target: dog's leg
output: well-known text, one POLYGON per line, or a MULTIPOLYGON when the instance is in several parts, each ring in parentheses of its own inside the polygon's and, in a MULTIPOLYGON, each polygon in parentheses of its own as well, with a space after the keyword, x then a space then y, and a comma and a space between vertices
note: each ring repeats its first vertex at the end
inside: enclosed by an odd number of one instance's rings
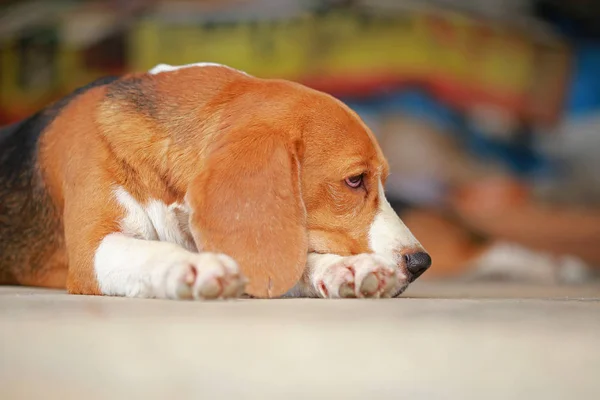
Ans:
POLYGON ((230 298, 242 296, 246 279, 241 276, 237 263, 231 258, 223 254, 211 253, 192 253, 173 243, 142 240, 125 236, 119 232, 105 236, 95 254, 94 263, 98 285, 102 294, 107 295, 153 298, 192 299, 230 298))
MULTIPOLYGON (((152 298, 193 299, 231 298, 242 296, 246 280, 240 273, 237 263, 231 258, 223 254, 211 253, 196 253, 188 251, 174 243, 136 239, 120 233, 112 233, 103 238, 93 256, 93 266, 98 290, 97 294, 117 296, 152 298)), ((84 290, 76 290, 80 286, 70 287, 68 291, 89 294, 84 290)))
POLYGON ((227 255, 204 252, 198 253, 186 250, 178 244, 164 241, 151 240, 154 225, 144 222, 145 212, 134 213, 118 201, 111 187, 97 184, 90 191, 82 190, 95 177, 91 173, 89 179, 81 183, 77 191, 68 192, 64 216, 64 230, 67 247, 69 268, 66 289, 71 293, 156 298, 188 298, 199 299, 239 297, 245 287, 245 278, 240 274, 237 263, 227 255), (130 232, 122 230, 129 225, 130 232))
POLYGON ((406 286, 406 277, 396 266, 379 256, 372 254, 362 254, 354 256, 344 257, 332 254, 322 254, 310 253, 308 257, 307 267, 303 279, 286 295, 292 297, 306 297, 341 298, 364 297, 370 298, 391 297, 400 293, 406 286))

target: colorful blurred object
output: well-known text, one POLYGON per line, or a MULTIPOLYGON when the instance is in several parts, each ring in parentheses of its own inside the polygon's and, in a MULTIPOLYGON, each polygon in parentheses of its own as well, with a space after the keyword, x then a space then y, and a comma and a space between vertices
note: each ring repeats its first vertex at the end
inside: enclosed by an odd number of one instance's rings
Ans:
POLYGON ((441 101, 461 110, 484 106, 498 108, 509 114, 547 124, 556 121, 561 111, 570 56, 566 44, 557 37, 530 32, 494 21, 479 20, 460 13, 427 7, 389 9, 383 5, 337 7, 327 2, 265 1, 229 2, 200 1, 153 2, 123 13, 123 2, 31 2, 19 3, 3 12, 3 107, 8 115, 20 115, 18 103, 40 103, 98 75, 136 70, 146 70, 161 62, 178 65, 206 60, 230 65, 254 75, 293 79, 339 96, 366 97, 401 91, 404 87, 421 87, 441 101), (33 85, 30 76, 40 81, 33 85))

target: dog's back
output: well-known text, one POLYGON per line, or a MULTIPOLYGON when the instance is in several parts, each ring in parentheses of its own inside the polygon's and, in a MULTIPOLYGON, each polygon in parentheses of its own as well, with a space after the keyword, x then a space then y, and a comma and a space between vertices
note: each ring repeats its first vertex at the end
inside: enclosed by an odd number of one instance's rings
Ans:
POLYGON ((24 120, 0 129, 0 284, 28 284, 33 281, 46 286, 64 286, 64 276, 66 276, 66 260, 60 210, 55 208, 45 188, 38 162, 38 145, 43 134, 65 106, 77 96, 94 87, 105 85, 118 78, 110 77, 92 82, 32 116, 24 120), (64 274, 48 273, 58 268, 64 270, 64 274), (43 278, 48 275, 48 280, 43 278))

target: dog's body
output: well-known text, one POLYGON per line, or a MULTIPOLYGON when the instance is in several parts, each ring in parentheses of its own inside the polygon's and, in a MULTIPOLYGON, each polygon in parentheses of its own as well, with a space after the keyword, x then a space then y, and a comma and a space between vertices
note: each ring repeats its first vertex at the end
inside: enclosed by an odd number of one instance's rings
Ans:
POLYGON ((264 298, 284 295, 334 297, 389 297, 399 294, 431 264, 428 256, 392 210, 382 192, 389 167, 371 132, 353 112, 332 97, 290 82, 255 78, 223 66, 202 64, 179 67, 160 65, 147 73, 99 80, 26 120, 0 130, 0 283, 67 288, 70 293, 172 298, 200 298, 237 297, 244 291, 264 298))

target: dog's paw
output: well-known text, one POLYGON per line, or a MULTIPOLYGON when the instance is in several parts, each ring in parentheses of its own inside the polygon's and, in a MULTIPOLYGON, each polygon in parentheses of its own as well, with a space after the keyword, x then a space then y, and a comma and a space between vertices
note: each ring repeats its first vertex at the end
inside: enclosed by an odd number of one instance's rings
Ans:
POLYGON ((362 254, 344 258, 322 269, 314 277, 314 283, 321 296, 327 298, 369 298, 390 297, 398 290, 399 282, 406 279, 399 270, 384 259, 378 256, 370 254, 362 254))
POLYGON ((247 280, 241 273, 237 263, 230 257, 224 254, 208 253, 200 253, 198 254, 191 254, 183 260, 178 260, 165 267, 161 279, 154 283, 159 285, 158 296, 177 299, 211 299, 240 297, 243 293, 247 280))

